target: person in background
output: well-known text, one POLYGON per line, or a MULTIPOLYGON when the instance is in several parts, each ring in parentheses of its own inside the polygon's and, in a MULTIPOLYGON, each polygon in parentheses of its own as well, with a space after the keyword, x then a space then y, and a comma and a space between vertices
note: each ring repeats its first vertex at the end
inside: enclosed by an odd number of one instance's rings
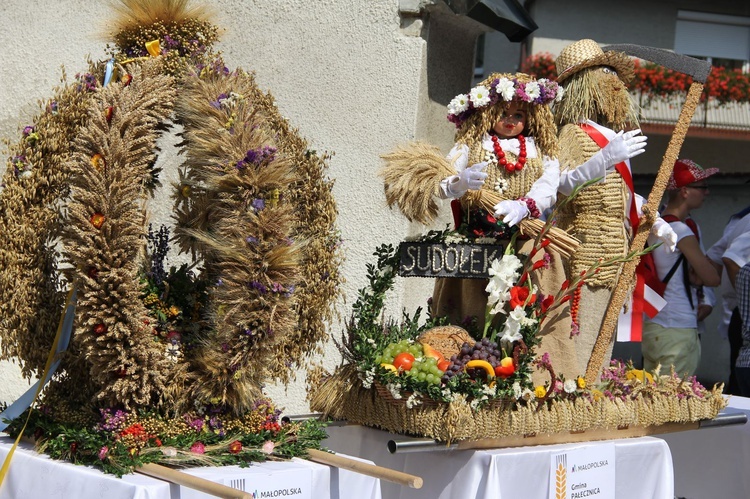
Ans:
POLYGON ((737 299, 734 287, 731 283, 729 273, 730 269, 736 273, 742 265, 730 263, 729 267, 724 266, 724 256, 728 249, 733 246, 732 251, 727 255, 730 262, 734 262, 733 257, 739 262, 741 241, 736 241, 750 231, 750 205, 739 212, 732 215, 727 224, 720 239, 708 250, 707 255, 714 263, 722 268, 721 283, 718 290, 722 300, 721 319, 717 328, 721 338, 728 339, 730 347, 730 356, 729 360, 730 370, 729 382, 724 392, 730 394, 739 394, 735 372, 735 366, 742 342, 741 321, 739 312, 737 308, 737 299))
MULTIPOLYGON (((699 229, 688 215, 702 206, 709 192, 706 180, 719 171, 715 168, 704 169, 688 158, 676 161, 668 186, 668 203, 661 215, 672 227, 677 236, 677 249, 673 253, 662 245, 652 252, 659 276, 663 280, 671 273, 663 296, 668 304, 652 319, 645 319, 642 346, 645 370, 653 373, 659 365, 662 373, 669 373, 671 365, 679 376, 689 376, 694 374, 700 361, 700 342, 698 334, 699 304, 697 288, 701 286, 716 286, 721 282, 718 271, 701 249, 699 229)), ((655 237, 649 236, 649 246, 658 243, 655 237)))
POLYGON ((735 367, 736 380, 739 395, 745 397, 750 397, 750 263, 746 263, 743 267, 738 270, 736 277, 732 284, 736 291, 738 310, 741 320, 741 331, 742 343, 739 349, 735 367))

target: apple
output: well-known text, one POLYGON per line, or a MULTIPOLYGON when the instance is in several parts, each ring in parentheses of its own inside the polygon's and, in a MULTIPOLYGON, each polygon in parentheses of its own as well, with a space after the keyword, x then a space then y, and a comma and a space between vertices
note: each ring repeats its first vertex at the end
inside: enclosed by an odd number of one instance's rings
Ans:
POLYGON ((399 371, 409 371, 412 367, 416 357, 410 353, 406 352, 402 352, 395 357, 393 362, 393 366, 399 371))
POLYGON ((430 345, 422 342, 423 352, 425 357, 431 357, 435 358, 438 363, 446 358, 437 350, 430 345))
POLYGON ((497 377, 506 378, 512 375, 515 371, 515 366, 511 357, 506 357, 501 360, 499 365, 494 369, 495 374, 497 377))

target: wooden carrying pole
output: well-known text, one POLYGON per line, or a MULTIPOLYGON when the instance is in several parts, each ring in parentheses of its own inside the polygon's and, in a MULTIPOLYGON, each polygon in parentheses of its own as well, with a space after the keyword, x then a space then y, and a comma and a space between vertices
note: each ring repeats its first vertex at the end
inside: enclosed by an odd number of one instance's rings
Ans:
MULTIPOLYGON (((651 192, 646 203, 642 208, 644 216, 630 245, 630 252, 644 248, 645 244, 654 221, 654 215, 662 197, 700 98, 704 83, 710 73, 711 63, 657 49, 632 45, 614 45, 604 48, 608 50, 620 50, 632 55, 655 62, 692 76, 694 80, 690 87, 684 104, 661 164, 651 192)), ((624 264, 607 309, 586 370, 585 380, 590 386, 596 382, 607 357, 610 345, 614 338, 620 312, 632 286, 639 257, 624 264)))
POLYGON ((154 463, 148 463, 134 470, 136 472, 176 484, 188 487, 211 495, 225 499, 252 499, 252 494, 220 484, 154 463))
POLYGON ((423 484, 423 480, 421 477, 390 469, 366 463, 356 460, 314 449, 308 449, 309 460, 320 463, 344 469, 391 482, 404 486, 417 489, 421 488, 423 484))

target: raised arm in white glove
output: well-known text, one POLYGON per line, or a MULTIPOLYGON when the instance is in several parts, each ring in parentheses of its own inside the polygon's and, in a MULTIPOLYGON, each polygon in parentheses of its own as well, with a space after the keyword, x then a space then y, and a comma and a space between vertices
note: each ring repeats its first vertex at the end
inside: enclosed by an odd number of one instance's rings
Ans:
POLYGON ((677 239, 677 235, 671 227, 669 223, 662 219, 661 217, 657 217, 651 229, 651 234, 658 239, 672 252, 676 249, 677 239))
POLYGON ((647 137, 640 134, 642 130, 638 129, 627 132, 619 131, 607 145, 595 154, 587 161, 576 168, 561 172, 559 192, 568 196, 576 187, 587 181, 597 178, 604 178, 607 172, 620 162, 630 159, 644 152, 646 144, 647 137))
POLYGON ((487 166, 488 162, 482 162, 473 165, 458 172, 458 174, 447 178, 444 182, 444 188, 448 197, 454 198, 458 198, 462 196, 469 190, 480 190, 488 174, 484 171, 487 166))
POLYGON ((516 200, 504 200, 494 206, 494 213, 497 218, 502 218, 503 223, 512 226, 517 225, 520 221, 529 216, 530 212, 525 202, 516 200))

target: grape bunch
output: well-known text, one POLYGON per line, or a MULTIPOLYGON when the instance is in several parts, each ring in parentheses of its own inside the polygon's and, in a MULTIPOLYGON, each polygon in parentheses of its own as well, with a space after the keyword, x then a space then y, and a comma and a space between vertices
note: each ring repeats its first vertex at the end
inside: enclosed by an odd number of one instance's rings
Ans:
MULTIPOLYGON (((484 338, 473 343, 464 342, 459 353, 450 357, 451 364, 445 372, 442 378, 442 382, 446 383, 453 377, 463 372, 467 363, 472 360, 485 360, 494 368, 498 366, 503 357, 503 353, 498 344, 486 338, 484 338)), ((479 370, 469 369, 468 373, 473 379, 484 375, 484 370, 479 370)))
POLYGON ((437 360, 432 357, 423 357, 414 362, 410 370, 406 372, 406 374, 416 380, 425 382, 429 384, 439 384, 444 374, 437 366, 437 360))
POLYGON ((404 352, 409 353, 416 358, 423 356, 423 349, 421 344, 416 342, 410 342, 405 339, 403 339, 397 343, 389 343, 381 354, 376 356, 375 361, 378 365, 385 363, 386 364, 393 364, 395 357, 404 352))

